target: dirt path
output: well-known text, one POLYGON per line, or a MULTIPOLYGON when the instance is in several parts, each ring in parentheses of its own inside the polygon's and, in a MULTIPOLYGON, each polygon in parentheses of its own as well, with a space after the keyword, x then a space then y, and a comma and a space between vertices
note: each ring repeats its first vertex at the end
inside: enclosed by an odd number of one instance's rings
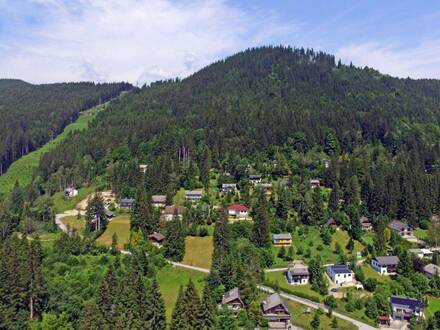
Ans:
MULTIPOLYGON (((67 229, 66 225, 62 222, 62 220, 64 217, 73 216, 77 216, 78 212, 79 211, 75 209, 73 210, 69 210, 62 213, 58 214, 55 215, 55 222, 56 224, 62 231, 67 233, 67 229)), ((85 215, 85 211, 80 211, 81 216, 82 215, 85 215)))

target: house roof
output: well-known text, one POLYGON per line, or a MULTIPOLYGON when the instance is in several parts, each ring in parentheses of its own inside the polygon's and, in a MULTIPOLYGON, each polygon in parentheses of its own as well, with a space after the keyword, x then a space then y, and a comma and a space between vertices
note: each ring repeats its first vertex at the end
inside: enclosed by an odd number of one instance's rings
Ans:
POLYGON ((333 218, 329 218, 327 222, 327 225, 336 225, 336 220, 333 218))
POLYGON ((270 183, 261 183, 257 185, 257 187, 266 188, 272 188, 272 184, 270 183))
POLYGON ((401 221, 397 220, 393 220, 389 225, 389 229, 390 228, 394 230, 400 231, 406 229, 411 228, 411 226, 401 221))
POLYGON ((249 179, 252 180, 257 180, 261 179, 261 175, 260 175, 254 174, 256 175, 249 175, 249 179))
POLYGON ((105 211, 106 216, 110 218, 110 217, 114 217, 114 213, 112 212, 107 210, 106 213, 105 211))
POLYGON ((238 299, 241 300, 240 292, 238 287, 236 287, 230 290, 225 293, 224 294, 222 300, 222 304, 228 304, 228 303, 238 299))
POLYGON ((341 274, 352 273, 352 271, 345 265, 332 265, 328 266, 328 269, 332 271, 333 273, 337 274, 341 274))
POLYGON ((186 196, 191 195, 202 195, 202 190, 188 190, 184 192, 186 193, 185 194, 186 196))
POLYGON ((289 313, 289 311, 287 307, 283 301, 278 293, 273 293, 273 294, 269 296, 264 299, 261 306, 262 306, 263 312, 265 312, 279 305, 282 305, 286 312, 289 313))
POLYGON ((391 296, 390 299, 391 304, 395 305, 399 305, 408 307, 412 309, 423 308, 424 306, 423 302, 418 300, 418 299, 413 298, 409 298, 396 296, 391 296))
POLYGON ((279 234, 273 234, 272 236, 274 240, 287 240, 292 239, 292 237, 290 233, 283 233, 279 234))
POLYGON ((134 203, 134 199, 128 198, 123 198, 119 200, 119 203, 122 204, 130 204, 134 203))
POLYGON ((432 263, 427 265, 423 268, 424 272, 425 272, 432 275, 440 275, 440 267, 432 263))
POLYGON ((399 258, 396 256, 379 256, 374 258, 380 266, 384 266, 397 265, 399 262, 399 258))
POLYGON ((370 221, 369 218, 365 216, 362 216, 359 221, 360 221, 361 224, 365 224, 363 223, 367 224, 368 223, 369 225, 370 221))
POLYGON ((166 196, 164 195, 152 195, 151 198, 152 202, 155 203, 165 203, 166 201, 166 196))
POLYGON ((227 207, 228 211, 245 212, 249 211, 248 210, 248 209, 245 205, 241 204, 233 204, 227 207))
POLYGON ((184 213, 185 207, 178 205, 172 205, 170 206, 166 206, 164 212, 165 214, 170 215, 174 215, 174 214, 177 209, 177 214, 180 215, 184 213))
POLYGON ((222 188, 236 188, 237 184, 235 183, 223 183, 222 186, 222 188))
POLYGON ((160 233, 155 232, 152 234, 148 235, 148 238, 152 239, 159 242, 163 241, 165 239, 164 235, 160 233))
POLYGON ((306 275, 308 275, 310 274, 307 266, 303 266, 301 267, 297 267, 289 268, 288 273, 289 271, 292 276, 306 275))

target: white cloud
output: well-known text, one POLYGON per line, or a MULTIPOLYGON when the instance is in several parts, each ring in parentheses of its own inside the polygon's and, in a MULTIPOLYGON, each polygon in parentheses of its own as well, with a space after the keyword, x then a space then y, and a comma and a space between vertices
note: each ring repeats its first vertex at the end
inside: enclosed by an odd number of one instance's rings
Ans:
POLYGON ((343 62, 348 63, 351 61, 355 65, 372 67, 382 72, 390 75, 404 78, 408 77, 415 78, 440 78, 440 40, 425 41, 414 47, 407 47, 403 48, 398 45, 385 45, 377 43, 354 44, 338 49, 336 53, 336 58, 341 58, 343 62))
POLYGON ((0 75, 4 77, 16 77, 36 83, 44 82, 89 80, 100 81, 111 81, 150 82, 157 79, 172 78, 177 76, 184 77, 215 60, 247 47, 255 46, 296 30, 293 24, 277 24, 275 16, 262 13, 246 13, 221 0, 195 0, 191 1, 153 0, 78 0, 74 1, 60 0, 26 0, 41 11, 40 24, 28 28, 23 19, 21 38, 0 40, 0 75))

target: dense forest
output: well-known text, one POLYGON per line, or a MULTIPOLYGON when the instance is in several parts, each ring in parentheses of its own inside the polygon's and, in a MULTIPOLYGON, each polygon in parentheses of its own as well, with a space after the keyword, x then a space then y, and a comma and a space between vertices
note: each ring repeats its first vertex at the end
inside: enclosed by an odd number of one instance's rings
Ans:
POLYGON ((183 184, 187 188, 195 188, 195 175, 209 172, 210 166, 241 180, 250 170, 274 178, 289 175, 304 183, 313 176, 324 179, 326 186, 334 189, 337 198, 350 199, 353 191, 364 203, 364 212, 404 218, 414 224, 431 216, 439 206, 440 106, 440 82, 436 80, 399 79, 384 75, 370 68, 363 69, 336 63, 333 56, 310 50, 275 47, 265 47, 245 51, 205 68, 186 79, 154 83, 113 103, 109 110, 99 115, 86 133, 75 134, 61 146, 43 157, 41 164, 41 175, 44 181, 59 180, 60 176, 69 176, 69 181, 80 185, 109 169, 112 188, 122 197, 135 196, 135 188, 141 179, 136 168, 138 164, 150 165, 144 182, 149 193, 172 192, 183 184), (326 159, 331 160, 329 168, 324 168, 321 162, 326 159))
POLYGON ((87 109, 104 102, 118 95, 123 91, 131 88, 131 84, 121 83, 104 84, 84 83, 62 83, 56 84, 34 85, 18 80, 0 79, 0 175, 7 170, 10 164, 22 156, 36 149, 55 137, 70 123, 76 120, 80 111, 87 109))

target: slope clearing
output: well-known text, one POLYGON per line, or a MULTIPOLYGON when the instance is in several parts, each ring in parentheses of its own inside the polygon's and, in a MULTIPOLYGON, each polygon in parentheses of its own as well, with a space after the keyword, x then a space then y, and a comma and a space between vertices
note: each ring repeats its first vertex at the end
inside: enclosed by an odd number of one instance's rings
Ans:
POLYGON ((13 188, 13 186, 17 180, 22 187, 31 183, 34 172, 38 168, 41 155, 53 149, 57 146, 73 131, 86 129, 88 125, 100 111, 104 110, 106 105, 100 105, 80 113, 79 119, 65 127, 64 131, 54 139, 38 149, 22 157, 13 163, 5 174, 0 177, 0 193, 9 193, 13 188))

